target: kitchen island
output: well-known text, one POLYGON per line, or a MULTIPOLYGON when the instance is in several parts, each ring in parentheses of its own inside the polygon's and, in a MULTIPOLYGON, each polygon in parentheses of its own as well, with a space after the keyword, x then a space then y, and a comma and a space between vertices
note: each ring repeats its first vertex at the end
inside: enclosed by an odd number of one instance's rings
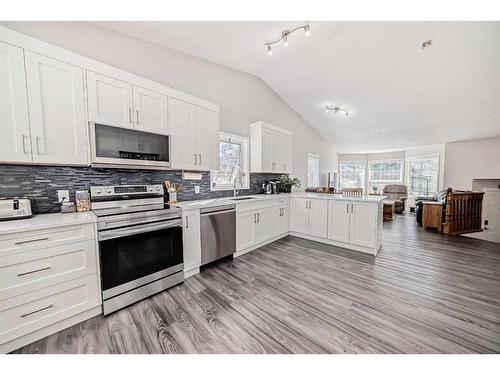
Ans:
POLYGON ((380 237, 383 215, 383 196, 349 197, 338 194, 324 194, 296 192, 273 195, 254 195, 179 202, 175 204, 183 209, 184 265, 186 277, 198 273, 201 262, 200 209, 228 205, 236 205, 236 250, 234 258, 274 241, 287 235, 291 235, 374 255, 380 250, 381 244, 380 237))

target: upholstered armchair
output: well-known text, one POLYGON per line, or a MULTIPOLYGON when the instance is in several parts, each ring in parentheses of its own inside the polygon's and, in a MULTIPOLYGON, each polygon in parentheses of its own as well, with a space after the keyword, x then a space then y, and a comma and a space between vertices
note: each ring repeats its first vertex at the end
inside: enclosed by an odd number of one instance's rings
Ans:
POLYGON ((394 209, 395 213, 403 213, 404 209, 405 202, 408 197, 407 194, 407 186, 402 184, 392 184, 384 186, 382 195, 386 196, 388 200, 391 200, 395 202, 395 206, 394 209))

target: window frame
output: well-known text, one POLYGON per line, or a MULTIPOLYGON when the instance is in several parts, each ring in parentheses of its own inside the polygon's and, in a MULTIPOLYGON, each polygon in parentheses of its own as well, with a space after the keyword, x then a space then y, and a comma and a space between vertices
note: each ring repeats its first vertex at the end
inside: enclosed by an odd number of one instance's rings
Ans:
POLYGON ((437 169, 436 170, 436 192, 429 191, 430 195, 438 192, 440 188, 440 179, 441 167, 440 160, 441 156, 440 153, 431 153, 433 154, 417 155, 412 156, 406 158, 405 162, 405 166, 406 170, 405 177, 406 183, 408 187, 408 195, 416 197, 422 194, 412 192, 411 179, 411 170, 410 165, 411 161, 415 160, 424 159, 436 158, 437 169))
MULTIPOLYGON (((248 190, 250 187, 249 160, 249 139, 245 137, 223 132, 219 132, 219 143, 218 156, 220 159, 220 146, 221 142, 240 144, 241 146, 242 161, 241 162, 242 171, 244 174, 243 182, 242 186, 238 186, 236 190, 248 190)), ((219 170, 215 171, 210 171, 210 191, 226 191, 233 190, 233 185, 234 181, 230 184, 219 184, 218 186, 214 186, 214 181, 215 173, 219 172, 219 170)))
POLYGON ((343 178, 342 171, 342 165, 345 164, 354 164, 363 165, 362 182, 361 186, 358 188, 363 188, 365 192, 366 188, 367 176, 367 161, 365 160, 339 160, 339 169, 338 167, 339 175, 339 188, 340 190, 344 187, 342 183, 343 178))
POLYGON ((391 184, 395 184, 399 183, 403 185, 405 176, 404 170, 405 168, 405 158, 395 158, 393 159, 383 159, 369 160, 367 161, 366 176, 366 188, 368 192, 372 183, 380 187, 391 184), (392 163, 394 162, 399 162, 400 164, 399 179, 395 180, 371 180, 371 169, 373 164, 380 163, 392 163))
POLYGON ((320 183, 320 167, 321 159, 320 155, 308 152, 307 154, 306 161, 306 187, 319 187, 320 183), (318 165, 317 176, 315 176, 317 179, 317 185, 309 185, 309 161, 310 157, 311 159, 315 159, 318 161, 318 165))

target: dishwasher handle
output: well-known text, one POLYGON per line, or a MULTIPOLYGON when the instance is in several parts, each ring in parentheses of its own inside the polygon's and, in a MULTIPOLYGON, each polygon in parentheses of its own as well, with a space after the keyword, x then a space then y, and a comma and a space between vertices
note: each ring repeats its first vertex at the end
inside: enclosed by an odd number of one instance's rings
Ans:
POLYGON ((232 212, 236 210, 236 206, 234 205, 227 205, 225 206, 221 206, 208 208, 204 208, 200 210, 200 215, 205 216, 211 215, 212 214, 228 212, 232 212))

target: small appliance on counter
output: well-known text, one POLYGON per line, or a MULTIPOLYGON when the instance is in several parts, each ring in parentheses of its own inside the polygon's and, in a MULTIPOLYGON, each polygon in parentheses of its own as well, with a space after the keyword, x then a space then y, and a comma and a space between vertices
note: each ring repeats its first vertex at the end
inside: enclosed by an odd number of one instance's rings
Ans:
POLYGON ((0 221, 8 220, 21 219, 29 218, 33 216, 32 201, 28 198, 15 198, 13 199, 0 199, 0 221))
POLYGON ((267 181, 262 185, 263 191, 266 194, 279 194, 279 183, 275 181, 267 181))

